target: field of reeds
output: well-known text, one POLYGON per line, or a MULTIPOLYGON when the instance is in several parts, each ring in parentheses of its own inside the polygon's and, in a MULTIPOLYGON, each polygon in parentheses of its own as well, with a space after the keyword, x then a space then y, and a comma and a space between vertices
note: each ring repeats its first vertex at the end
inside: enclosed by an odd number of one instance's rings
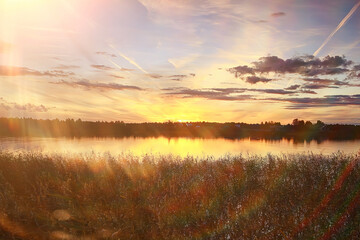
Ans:
POLYGON ((218 159, 198 159, 189 157, 182 159, 172 156, 144 156, 140 158, 131 156, 89 155, 74 156, 46 155, 35 153, 11 153, 1 152, 0 157, 0 239, 172 239, 360 239, 360 154, 348 155, 340 153, 329 155, 317 155, 309 154, 270 156, 228 156, 218 159))

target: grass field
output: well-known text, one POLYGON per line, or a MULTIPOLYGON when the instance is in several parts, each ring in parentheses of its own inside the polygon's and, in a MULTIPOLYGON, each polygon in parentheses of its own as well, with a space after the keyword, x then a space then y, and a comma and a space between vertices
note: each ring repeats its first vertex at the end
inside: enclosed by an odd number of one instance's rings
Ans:
POLYGON ((172 156, 146 156, 138 158, 132 156, 88 155, 76 156, 44 155, 36 153, 27 153, 17 154, 2 152, 0 158, 0 239, 254 239, 360 239, 360 156, 337 153, 328 156, 307 154, 259 157, 255 156, 230 156, 219 159, 195 159, 190 157, 183 159, 172 156))

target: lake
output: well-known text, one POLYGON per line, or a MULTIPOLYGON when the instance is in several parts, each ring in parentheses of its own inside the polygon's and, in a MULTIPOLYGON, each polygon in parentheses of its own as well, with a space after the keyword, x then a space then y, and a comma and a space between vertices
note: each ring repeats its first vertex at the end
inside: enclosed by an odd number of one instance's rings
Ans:
POLYGON ((183 157, 188 155, 201 157, 208 156, 220 157, 229 154, 234 155, 241 154, 254 154, 265 155, 269 153, 273 154, 313 152, 314 153, 330 154, 334 152, 341 151, 345 153, 354 153, 360 150, 360 140, 346 141, 324 141, 320 143, 315 141, 305 142, 295 142, 292 140, 264 140, 242 139, 232 140, 219 138, 218 139, 180 138, 172 138, 170 139, 161 137, 159 138, 81 138, 77 139, 59 138, 0 138, 0 150, 15 152, 26 151, 30 151, 48 153, 64 153, 71 154, 95 152, 96 153, 102 153, 109 152, 113 155, 123 154, 131 154, 139 156, 146 154, 159 154, 166 155, 171 154, 183 157))

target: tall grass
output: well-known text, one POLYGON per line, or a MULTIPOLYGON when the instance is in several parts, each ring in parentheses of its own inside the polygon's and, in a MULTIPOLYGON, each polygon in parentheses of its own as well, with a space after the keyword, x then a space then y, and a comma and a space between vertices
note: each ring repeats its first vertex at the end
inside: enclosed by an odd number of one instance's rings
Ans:
POLYGON ((172 156, 146 156, 138 158, 132 156, 88 155, 68 156, 52 155, 48 156, 37 153, 24 153, 18 154, 2 152, 0 158, 0 239, 360 239, 360 162, 359 155, 347 155, 339 153, 328 155, 303 154, 260 157, 256 156, 229 156, 218 159, 200 159, 189 157, 182 159, 172 156))

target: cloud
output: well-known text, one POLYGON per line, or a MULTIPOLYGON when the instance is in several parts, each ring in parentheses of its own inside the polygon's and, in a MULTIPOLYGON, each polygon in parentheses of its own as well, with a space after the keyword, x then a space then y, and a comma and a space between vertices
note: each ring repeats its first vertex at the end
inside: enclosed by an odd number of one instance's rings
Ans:
POLYGON ((353 84, 346 81, 342 81, 329 79, 311 78, 304 78, 303 81, 307 82, 309 82, 301 87, 306 88, 312 89, 331 88, 338 88, 341 86, 345 86, 356 87, 360 86, 359 84, 353 84))
POLYGON ((246 74, 253 74, 251 75, 255 74, 255 73, 254 69, 245 65, 243 66, 239 66, 228 69, 228 71, 234 74, 236 76, 234 77, 239 77, 246 74))
POLYGON ((185 78, 188 76, 184 74, 179 74, 177 75, 171 75, 170 78, 185 78))
POLYGON ((166 92, 165 94, 167 95, 180 96, 184 98, 203 98, 215 100, 225 100, 229 101, 238 100, 259 100, 252 95, 239 95, 240 93, 253 92, 270 94, 283 95, 293 95, 299 93, 317 94, 316 92, 308 90, 291 91, 282 89, 267 89, 245 88, 215 88, 193 89, 178 87, 175 88, 169 88, 161 89, 166 92))
POLYGON ((65 65, 61 64, 57 66, 56 65, 55 69, 67 70, 74 69, 79 69, 80 67, 81 66, 73 65, 65 65))
POLYGON ((123 79, 124 77, 113 74, 108 75, 110 76, 118 79, 123 79))
POLYGON ((274 13, 273 14, 272 12, 271 17, 281 17, 286 15, 286 13, 284 12, 276 12, 274 13))
POLYGON ((255 84, 259 82, 261 82, 266 83, 275 80, 273 79, 264 78, 260 77, 253 76, 250 76, 246 77, 246 82, 250 83, 251 84, 255 84))
POLYGON ((290 74, 298 74, 304 76, 334 75, 345 73, 352 70, 348 67, 354 63, 348 60, 343 56, 327 56, 323 58, 316 58, 312 56, 306 55, 308 56, 301 56, 288 59, 283 59, 276 56, 268 56, 260 58, 258 61, 252 62, 253 66, 246 66, 248 65, 239 66, 228 69, 229 72, 233 74, 238 78, 244 75, 251 75, 267 73, 290 74))
POLYGON ((321 59, 310 56, 306 56, 298 57, 293 58, 284 60, 276 56, 261 57, 258 61, 253 63, 255 67, 254 69, 256 72, 263 73, 275 72, 276 73, 296 73, 307 76, 337 74, 349 71, 345 68, 339 68, 348 66, 353 63, 347 60, 343 57, 337 56, 327 56, 321 59))
POLYGON ((332 88, 340 88, 337 86, 332 86, 320 84, 306 84, 301 86, 303 87, 301 88, 310 89, 317 89, 332 88))
POLYGON ((360 94, 355 94, 357 95, 331 95, 325 96, 321 98, 270 98, 266 100, 288 102, 293 104, 286 107, 288 109, 301 109, 317 107, 326 107, 343 106, 347 106, 352 105, 359 106, 360 104, 360 94))
POLYGON ((91 65, 91 67, 99 70, 109 71, 114 70, 114 68, 104 65, 91 65))
POLYGON ((348 76, 349 79, 354 78, 360 78, 360 65, 357 65, 353 66, 353 67, 348 76))
POLYGON ((114 54, 108 53, 109 52, 100 51, 95 53, 98 55, 101 55, 111 57, 115 57, 113 58, 118 57, 114 54))
POLYGON ((255 21, 255 23, 267 23, 269 21, 263 20, 259 20, 255 21))
POLYGON ((360 71, 360 65, 355 65, 354 67, 353 65, 353 70, 356 71, 360 71))
POLYGON ((238 89, 200 89, 176 88, 168 88, 166 89, 161 89, 165 91, 170 91, 165 95, 180 95, 185 98, 204 98, 212 100, 225 100, 227 101, 232 100, 230 101, 239 100, 247 100, 252 99, 252 95, 241 95, 231 96, 228 94, 233 93, 240 93, 245 91, 238 89))
POLYGON ((180 81, 186 78, 190 77, 194 77, 197 75, 193 73, 188 74, 190 75, 181 74, 171 75, 169 76, 170 80, 175 81, 180 81))
POLYGON ((285 90, 295 90, 299 88, 300 88, 301 85, 297 85, 299 84, 295 85, 291 85, 290 87, 285 88, 285 90))
POLYGON ((43 72, 31 69, 26 67, 22 67, 8 66, 0 65, 0 76, 37 76, 42 77, 40 76, 53 77, 66 77, 76 75, 72 72, 66 72, 61 70, 43 71, 43 72))
POLYGON ((304 78, 303 81, 314 83, 325 85, 339 85, 337 86, 343 85, 347 85, 348 83, 343 81, 327 79, 313 78, 304 78))
POLYGON ((151 73, 147 73, 149 74, 145 74, 146 76, 157 79, 164 77, 163 76, 159 74, 151 73))
POLYGON ((20 104, 13 102, 8 102, 2 98, 0 98, 0 108, 1 108, 7 111, 14 110, 18 111, 35 112, 48 112, 49 110, 49 108, 41 104, 42 105, 36 105, 28 103, 26 104, 20 104))
POLYGON ((170 88, 162 89, 168 95, 180 96, 184 98, 203 98, 211 100, 240 101, 248 100, 255 101, 262 101, 281 102, 290 103, 290 105, 286 106, 286 109, 299 109, 319 107, 349 106, 360 106, 360 94, 350 95, 329 95, 322 97, 315 98, 305 97, 286 97, 266 98, 262 98, 258 96, 252 95, 247 95, 242 93, 251 92, 257 92, 273 94, 287 95, 301 92, 302 90, 296 92, 294 91, 287 91, 280 89, 259 89, 237 88, 219 88, 197 89, 193 89, 177 87, 175 88, 170 88))
POLYGON ((50 83, 62 85, 67 85, 73 87, 83 87, 87 89, 94 89, 106 91, 107 90, 144 90, 141 88, 136 86, 119 84, 115 83, 101 83, 97 82, 93 83, 85 80, 72 82, 61 80, 63 81, 56 82, 52 82, 50 83))

